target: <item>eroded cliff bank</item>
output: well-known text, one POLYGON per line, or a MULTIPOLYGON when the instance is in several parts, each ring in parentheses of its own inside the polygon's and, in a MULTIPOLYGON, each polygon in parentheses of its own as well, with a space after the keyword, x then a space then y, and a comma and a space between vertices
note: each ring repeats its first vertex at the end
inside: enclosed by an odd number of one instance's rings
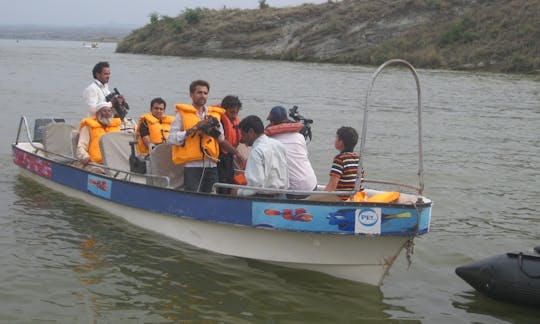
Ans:
POLYGON ((280 8, 268 8, 253 10, 227 9, 215 10, 200 8, 184 10, 178 17, 161 16, 156 13, 151 15, 149 24, 132 32, 118 44, 117 51, 156 55, 222 57, 258 59, 271 59, 377 65, 390 58, 404 58, 417 67, 453 69, 469 69, 501 72, 540 73, 540 1, 512 0, 405 0, 392 1, 372 0, 345 0, 317 5, 307 4, 298 7, 280 8))

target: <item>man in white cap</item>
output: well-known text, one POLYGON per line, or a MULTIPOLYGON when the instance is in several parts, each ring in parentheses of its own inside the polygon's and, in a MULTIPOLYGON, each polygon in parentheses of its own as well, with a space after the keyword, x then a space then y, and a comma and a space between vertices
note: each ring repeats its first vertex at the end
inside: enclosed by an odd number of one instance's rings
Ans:
POLYGON ((77 159, 84 165, 89 164, 87 162, 102 163, 102 158, 99 145, 99 139, 103 134, 111 132, 120 132, 121 118, 113 118, 112 104, 109 102, 99 102, 96 107, 96 112, 94 117, 89 117, 82 119, 79 131, 79 138, 77 146, 76 155, 77 159))

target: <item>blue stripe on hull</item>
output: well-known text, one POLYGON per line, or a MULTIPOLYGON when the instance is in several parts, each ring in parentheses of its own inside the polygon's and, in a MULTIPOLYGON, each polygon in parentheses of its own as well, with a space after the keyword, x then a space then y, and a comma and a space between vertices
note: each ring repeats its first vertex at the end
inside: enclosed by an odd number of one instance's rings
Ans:
POLYGON ((46 159, 13 146, 13 160, 18 166, 64 186, 126 206, 157 213, 200 220, 257 227, 267 227, 281 230, 323 233, 387 235, 409 236, 428 232, 431 215, 431 203, 417 208, 407 205, 367 204, 356 204, 340 202, 324 202, 293 200, 260 200, 206 194, 190 193, 129 182, 89 173, 83 170, 46 159))

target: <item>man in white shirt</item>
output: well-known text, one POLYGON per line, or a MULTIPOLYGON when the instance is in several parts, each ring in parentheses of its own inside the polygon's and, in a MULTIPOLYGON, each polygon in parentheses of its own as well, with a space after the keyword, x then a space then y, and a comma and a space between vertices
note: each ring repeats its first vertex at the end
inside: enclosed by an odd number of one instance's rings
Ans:
MULTIPOLYGON (((280 142, 269 137, 264 134, 264 126, 262 120, 256 116, 252 115, 243 119, 239 125, 242 135, 242 142, 251 147, 245 170, 245 176, 248 186, 277 189, 287 189, 289 185, 286 151, 284 146, 280 142)), ((247 189, 238 189, 237 196, 245 196, 256 195, 255 191, 247 189)), ((279 195, 271 194, 271 196, 280 197, 285 195, 279 195)))
POLYGON ((83 95, 83 99, 88 107, 88 112, 90 117, 95 116, 96 108, 98 103, 106 102, 106 96, 112 92, 108 89, 108 84, 110 77, 110 67, 108 62, 101 61, 97 63, 92 70, 92 74, 94 79, 92 83, 84 90, 83 95))
MULTIPOLYGON (((301 123, 295 123, 288 120, 287 116, 287 112, 285 108, 281 106, 277 106, 272 108, 267 119, 271 124, 266 128, 265 133, 272 138, 277 140, 285 146, 287 154, 287 161, 289 176, 289 189, 293 190, 308 191, 315 190, 317 185, 317 179, 313 168, 309 159, 307 145, 304 135, 298 132, 305 126, 301 123)), ((303 198, 308 197, 301 195, 295 196, 289 195, 290 198, 303 198)))

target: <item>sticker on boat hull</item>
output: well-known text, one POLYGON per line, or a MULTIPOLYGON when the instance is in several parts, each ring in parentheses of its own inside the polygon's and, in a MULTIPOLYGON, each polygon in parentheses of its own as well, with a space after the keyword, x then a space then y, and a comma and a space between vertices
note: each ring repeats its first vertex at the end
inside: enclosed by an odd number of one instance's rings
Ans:
POLYGON ((355 225, 355 233, 368 234, 381 234, 381 208, 362 208, 356 210, 355 225))
POLYGON ((111 197, 111 191, 112 183, 110 180, 91 175, 88 175, 87 188, 88 191, 95 195, 105 198, 110 199, 111 197))

